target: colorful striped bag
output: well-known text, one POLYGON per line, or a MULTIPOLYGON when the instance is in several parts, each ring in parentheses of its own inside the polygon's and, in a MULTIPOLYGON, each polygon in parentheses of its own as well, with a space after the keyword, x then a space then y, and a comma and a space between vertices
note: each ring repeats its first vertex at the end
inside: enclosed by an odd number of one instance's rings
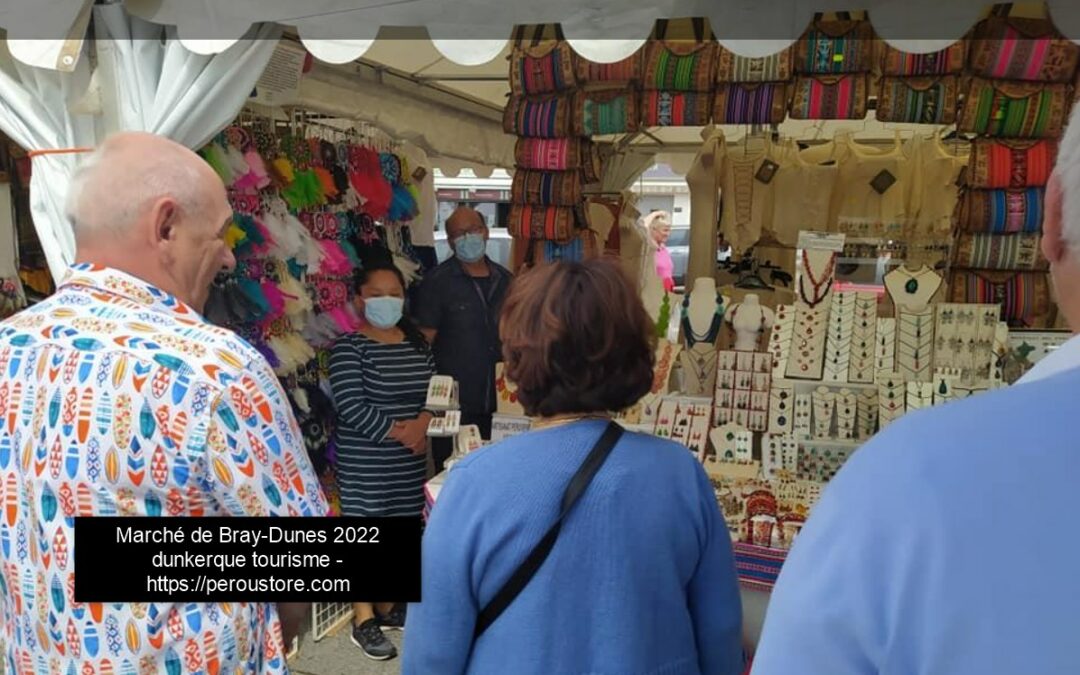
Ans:
POLYGON ((793 52, 791 46, 775 54, 764 57, 743 57, 719 46, 718 52, 717 83, 778 82, 791 80, 793 72, 792 68, 793 52))
POLYGON ((511 96, 504 111, 503 122, 504 131, 508 134, 525 137, 542 138, 558 138, 572 136, 571 117, 573 110, 573 99, 569 94, 535 97, 525 97, 511 96))
POLYGON ((1057 141, 1052 139, 1036 140, 1006 140, 976 139, 973 143, 969 164, 967 182, 972 187, 988 189, 1036 187, 1046 185, 1056 162, 1057 150, 1057 141))
POLYGON ((576 230, 585 228, 587 224, 581 207, 557 206, 545 206, 525 204, 512 204, 508 219, 507 228, 512 237, 519 239, 528 239, 567 242, 574 236, 576 230))
POLYGON ((582 199, 581 173, 577 171, 535 171, 519 169, 514 174, 511 189, 511 202, 519 204, 566 206, 572 206, 580 203, 582 199))
POLYGON ((991 234, 961 234, 957 241, 954 266, 960 268, 1003 270, 1048 270, 1048 263, 1041 251, 1041 236, 1037 234, 996 235, 991 234))
POLYGON ((718 84, 713 109, 713 121, 718 124, 780 124, 787 115, 789 88, 786 82, 769 82, 769 83, 749 84, 738 83, 718 84))
POLYGON ((883 42, 882 73, 887 76, 930 76, 962 73, 965 64, 966 40, 959 40, 940 51, 922 54, 903 52, 883 42))
POLYGON ((643 69, 643 88, 649 90, 710 92, 714 81, 718 44, 710 38, 706 40, 704 20, 695 18, 693 24, 695 39, 665 40, 668 20, 657 20, 655 33, 656 39, 650 39, 645 48, 645 61, 643 69))
MULTIPOLYGON (((819 13, 795 46, 796 72, 804 74, 834 74, 867 72, 871 70, 874 39, 874 31, 869 21, 862 19, 850 19, 826 20, 819 13)), ((844 18, 848 13, 837 13, 844 18)))
POLYGON ((879 121, 888 122, 918 123, 946 125, 955 123, 958 104, 958 78, 954 76, 935 77, 883 77, 877 100, 876 116, 879 121))
POLYGON ((576 60, 577 78, 580 84, 627 84, 640 82, 642 75, 643 49, 640 49, 628 57, 614 63, 599 63, 590 61, 579 56, 576 60))
POLYGON ((534 95, 556 93, 577 87, 574 61, 576 57, 568 42, 554 40, 550 40, 533 45, 514 47, 511 55, 510 78, 511 92, 515 95, 534 95))
POLYGON ((574 170, 580 168, 582 155, 581 145, 588 142, 577 138, 542 139, 533 138, 519 138, 515 145, 515 162, 517 167, 527 169, 547 171, 559 171, 574 170))
POLYGON ((1000 16, 990 16, 975 27, 971 51, 971 73, 981 77, 999 79, 1065 83, 1073 80, 1080 57, 1080 46, 1063 37, 1055 28, 1051 20, 1000 16))
POLYGON ((997 234, 1040 233, 1044 212, 1044 188, 1034 187, 1022 189, 968 190, 960 202, 958 220, 961 229, 971 233, 997 234))
POLYGON ((706 126, 710 121, 712 105, 712 95, 707 93, 660 91, 645 91, 642 98, 642 120, 645 127, 706 126))
POLYGON ((1011 327, 1026 328, 1046 328, 1051 322, 1052 316, 1049 285, 1046 272, 955 271, 952 276, 949 287, 949 301, 956 303, 995 304, 1002 306, 1002 320, 1007 321, 1011 327))
POLYGON ((1071 103, 1071 89, 1070 85, 996 81, 972 78, 958 123, 958 131, 1007 138, 1033 138, 1056 137, 1061 134, 1071 103))
POLYGON ((795 119, 862 119, 866 116, 868 91, 868 78, 864 73, 839 76, 809 76, 796 78, 790 111, 791 117, 795 119))
POLYGON ((581 89, 574 95, 573 106, 573 133, 579 136, 589 136, 632 132, 638 129, 640 117, 638 93, 630 88, 581 89))

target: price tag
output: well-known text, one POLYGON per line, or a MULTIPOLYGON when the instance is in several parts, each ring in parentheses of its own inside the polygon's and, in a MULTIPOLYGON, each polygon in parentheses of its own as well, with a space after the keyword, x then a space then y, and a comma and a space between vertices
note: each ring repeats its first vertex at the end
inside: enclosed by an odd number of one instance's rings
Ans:
POLYGON ((845 233, 833 233, 802 230, 799 234, 797 244, 797 249, 822 250, 840 253, 844 250, 845 238, 845 233))

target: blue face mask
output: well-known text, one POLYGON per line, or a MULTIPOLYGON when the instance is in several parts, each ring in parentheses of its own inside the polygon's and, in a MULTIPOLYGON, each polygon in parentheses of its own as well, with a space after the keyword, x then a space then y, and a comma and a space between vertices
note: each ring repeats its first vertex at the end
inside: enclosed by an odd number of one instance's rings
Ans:
POLYGON ((486 254, 486 241, 481 234, 473 233, 468 233, 460 237, 455 240, 455 253, 460 260, 467 263, 479 262, 486 254))
POLYGON ((375 327, 386 329, 396 326, 403 316, 403 299, 389 296, 364 299, 364 314, 367 321, 375 327))

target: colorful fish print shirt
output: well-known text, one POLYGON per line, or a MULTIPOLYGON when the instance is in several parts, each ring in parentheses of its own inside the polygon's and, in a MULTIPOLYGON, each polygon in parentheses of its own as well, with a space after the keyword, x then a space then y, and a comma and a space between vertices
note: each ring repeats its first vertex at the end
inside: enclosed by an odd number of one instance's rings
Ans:
POLYGON ((74 516, 323 516, 329 511, 283 389, 261 354, 231 332, 209 324, 176 298, 119 271, 84 264, 73 267, 55 295, 0 324, 0 610, 8 673, 78 675, 142 675, 152 673, 287 673, 276 605, 255 603, 217 604, 186 603, 99 604, 74 602, 74 516))

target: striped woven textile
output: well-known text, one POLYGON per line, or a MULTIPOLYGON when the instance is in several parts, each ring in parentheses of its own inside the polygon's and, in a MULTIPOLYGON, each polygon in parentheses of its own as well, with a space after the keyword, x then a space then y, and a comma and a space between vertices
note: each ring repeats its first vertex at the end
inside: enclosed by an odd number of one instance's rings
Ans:
POLYGON ((946 76, 938 78, 921 77, 901 78, 887 77, 882 79, 877 101, 876 116, 879 121, 886 122, 920 123, 931 124, 951 124, 955 122, 958 104, 958 77, 946 76))
POLYGON ((512 183, 511 196, 512 203, 525 204, 569 206, 579 204, 582 199, 582 187, 580 171, 540 171, 520 169, 514 175, 512 183))
POLYGON ((632 132, 637 130, 639 123, 639 100, 637 92, 627 89, 602 91, 579 91, 575 96, 573 121, 575 135, 590 136, 632 132))
POLYGON ((1048 262, 1041 252, 1041 235, 1035 234, 995 235, 991 234, 964 234, 959 237, 956 248, 955 265, 959 267, 979 269, 1010 270, 1044 270, 1048 268, 1048 262))
POLYGON ((559 42, 548 48, 533 48, 515 49, 511 59, 511 74, 510 79, 512 92, 518 95, 549 94, 570 89, 576 86, 573 52, 568 43, 559 42))
POLYGON ((861 119, 865 118, 868 94, 867 78, 863 73, 843 76, 830 76, 800 77, 796 81, 790 112, 791 116, 796 119, 861 119))
POLYGON ((873 29, 869 21, 820 21, 810 28, 798 42, 796 48, 796 71, 806 74, 832 74, 866 72, 871 70, 874 38, 873 29))
POLYGON ((765 57, 746 57, 738 55, 721 47, 719 51, 717 75, 717 83, 771 82, 782 82, 792 79, 792 50, 789 48, 765 57))
POLYGON ((664 91, 647 91, 643 97, 643 124, 648 127, 693 126, 704 126, 710 122, 712 104, 712 95, 705 93, 691 93, 664 91))
POLYGON ((713 110, 713 121, 718 124, 780 124, 786 116, 788 103, 788 84, 783 82, 756 84, 718 84, 713 110))
POLYGON ((772 589, 775 583, 788 552, 784 550, 766 548, 744 543, 734 543, 733 545, 737 575, 741 583, 748 588, 767 591, 772 589))
POLYGON ((992 189, 997 188, 1018 188, 1043 186, 1047 183, 1057 157, 1057 141, 1052 139, 1038 140, 1009 140, 977 139, 973 142, 967 182, 971 187, 992 189))
POLYGON ((681 45, 677 42, 655 41, 649 43, 643 81, 645 88, 669 91, 686 91, 710 92, 715 76, 717 46, 716 42, 692 43, 689 47, 681 45))
POLYGON ((582 152, 580 146, 583 141, 575 138, 545 139, 519 138, 515 146, 515 159, 517 167, 521 168, 548 171, 557 171, 570 170, 579 168, 582 152))
POLYGON ((962 72, 965 65, 966 45, 964 40, 960 40, 940 51, 921 54, 904 52, 884 43, 885 54, 883 60, 883 73, 888 76, 927 76, 932 75, 955 74, 962 72))
POLYGON ((964 108, 958 126, 958 131, 1007 138, 1033 138, 1056 137, 1061 134, 1070 102, 1068 85, 990 81, 973 78, 966 96, 964 108))
POLYGON ((1016 190, 969 190, 965 196, 960 218, 963 228, 969 233, 1002 234, 1026 233, 1031 234, 1040 233, 1044 214, 1044 200, 1045 188, 1033 187, 1016 190))
POLYGON ((558 138, 571 136, 571 117, 573 102, 569 95, 531 98, 511 97, 504 112, 503 121, 504 131, 509 134, 526 137, 543 138, 558 138))
POLYGON ((1019 80, 1045 82, 1070 82, 1075 72, 1080 55, 1080 47, 1058 33, 1052 21, 1027 19, 1022 29, 1015 27, 1013 19, 1005 17, 990 17, 977 25, 975 37, 972 41, 971 72, 979 76, 1005 80, 1019 80))
POLYGON ((998 304, 1002 306, 1002 318, 1012 327, 1040 328, 1045 326, 1050 307, 1049 285, 1046 272, 995 272, 955 271, 949 289, 951 302, 985 304, 998 304))

